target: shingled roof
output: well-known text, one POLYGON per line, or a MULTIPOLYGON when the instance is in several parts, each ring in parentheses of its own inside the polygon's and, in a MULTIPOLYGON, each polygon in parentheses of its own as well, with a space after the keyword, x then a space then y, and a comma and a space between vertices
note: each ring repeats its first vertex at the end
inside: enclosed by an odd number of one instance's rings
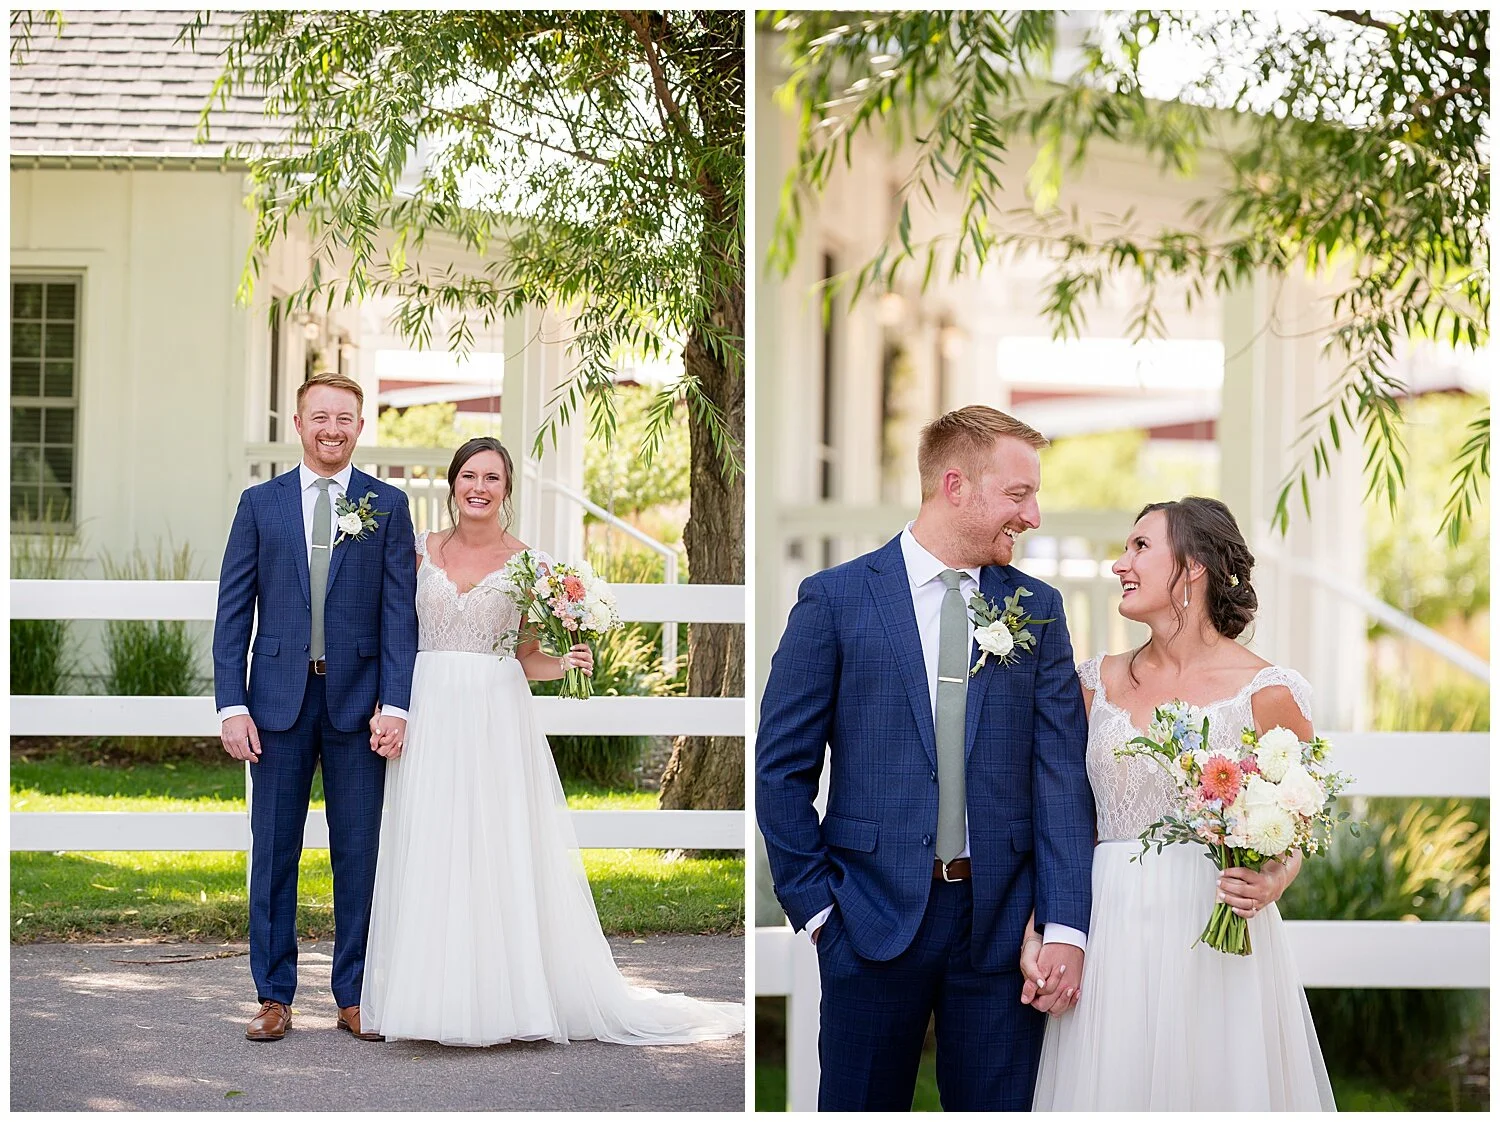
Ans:
POLYGON ((202 145, 194 142, 200 115, 222 66, 221 54, 236 13, 217 13, 191 49, 175 40, 194 16, 194 11, 103 11, 65 10, 62 33, 38 16, 19 66, 13 63, 10 74, 11 151, 13 156, 217 157, 241 142, 260 143, 275 140, 279 131, 264 117, 259 96, 240 94, 212 112, 210 140, 202 145))

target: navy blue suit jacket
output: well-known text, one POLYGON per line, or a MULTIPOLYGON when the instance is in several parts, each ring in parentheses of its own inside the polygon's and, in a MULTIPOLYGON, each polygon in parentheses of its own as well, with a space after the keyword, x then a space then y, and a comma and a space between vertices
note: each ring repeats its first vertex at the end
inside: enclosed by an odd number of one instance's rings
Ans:
MULTIPOLYGON (((246 705, 258 727, 274 731, 290 729, 300 712, 307 682, 311 623, 309 570, 298 469, 244 490, 231 528, 221 570, 213 647, 216 706, 246 705), (258 615, 247 686, 247 653, 257 609, 258 615)), ((355 469, 346 492, 354 503, 373 490, 378 525, 360 541, 345 539, 332 550, 325 603, 325 642, 328 716, 335 728, 349 733, 366 726, 377 702, 408 709, 417 642, 414 533, 405 493, 355 469)))
MULTIPOLYGON (((804 580, 775 656, 764 692, 756 751, 757 811, 779 900, 797 930, 829 904, 837 904, 854 949, 865 959, 888 961, 909 947, 922 919, 932 883, 938 807, 936 746, 927 677, 899 535, 881 549, 804 580), (831 753, 827 814, 820 824, 813 804, 827 744, 831 753)), ((1031 616, 1056 622, 1032 627, 1037 646, 1006 667, 991 658, 969 682, 966 715, 966 779, 973 894, 972 963, 977 970, 1015 970, 1026 921, 1034 907, 1038 928, 1051 921, 1088 931, 1095 809, 1085 768, 1086 718, 1060 595, 1055 589, 1008 566, 981 569, 980 592, 997 604, 1022 585, 1034 595, 1023 602, 1031 616)))

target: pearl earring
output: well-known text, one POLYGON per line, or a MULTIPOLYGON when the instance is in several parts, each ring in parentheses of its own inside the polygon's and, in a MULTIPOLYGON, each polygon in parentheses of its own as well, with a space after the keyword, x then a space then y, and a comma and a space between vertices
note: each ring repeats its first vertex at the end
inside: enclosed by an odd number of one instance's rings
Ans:
POLYGON ((1185 610, 1189 605, 1189 597, 1190 585, 1185 585, 1183 606, 1185 610))

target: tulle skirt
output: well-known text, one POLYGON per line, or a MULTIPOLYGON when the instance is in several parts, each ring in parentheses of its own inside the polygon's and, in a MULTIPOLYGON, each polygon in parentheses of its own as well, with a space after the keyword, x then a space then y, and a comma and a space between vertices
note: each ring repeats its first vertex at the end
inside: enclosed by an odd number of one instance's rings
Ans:
POLYGON ((405 750, 387 769, 381 835, 361 1003, 362 1028, 392 1039, 419 1039, 473 1047, 514 1040, 598 1040, 626 1044, 679 1044, 722 1038, 744 1031, 743 1005, 710 1003, 630 985, 619 975, 601 930, 550 749, 533 716, 532 698, 517 661, 472 653, 423 651, 417 656, 405 750))
POLYGON ((1142 854, 1139 841, 1100 843, 1093 854, 1093 903, 1080 1002, 1070 1013, 1048 1020, 1034 1101, 1034 1110, 1277 1110, 1331 1111, 1336 1109, 1304 992, 1297 977, 1284 923, 1274 905, 1249 921, 1253 954, 1235 957, 1194 943, 1209 919, 1216 897, 1217 871, 1198 846, 1174 845, 1142 854))

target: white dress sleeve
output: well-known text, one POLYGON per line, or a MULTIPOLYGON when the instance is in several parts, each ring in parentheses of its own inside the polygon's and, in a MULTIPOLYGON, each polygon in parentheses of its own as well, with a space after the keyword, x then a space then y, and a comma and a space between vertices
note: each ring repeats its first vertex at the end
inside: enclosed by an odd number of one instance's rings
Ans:
POLYGON ((1274 686, 1284 686, 1288 688, 1305 720, 1312 721, 1312 692, 1310 684, 1300 673, 1295 670, 1278 666, 1269 666, 1260 671, 1253 693, 1274 686))
POLYGON ((1077 674, 1084 688, 1092 692, 1097 692, 1100 684, 1100 668, 1105 655, 1101 653, 1077 666, 1077 674))

